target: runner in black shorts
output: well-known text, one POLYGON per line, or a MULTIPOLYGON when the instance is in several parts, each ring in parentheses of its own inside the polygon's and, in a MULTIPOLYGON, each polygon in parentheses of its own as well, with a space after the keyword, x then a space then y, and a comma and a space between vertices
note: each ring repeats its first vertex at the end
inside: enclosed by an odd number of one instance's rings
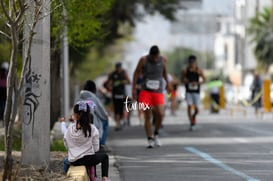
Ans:
POLYGON ((129 80, 127 72, 123 69, 122 68, 122 64, 117 62, 115 71, 114 71, 109 75, 108 80, 108 81, 112 87, 112 95, 114 111, 116 124, 116 131, 117 131, 121 130, 121 121, 123 117, 124 105, 126 104, 124 104, 126 96, 125 86, 126 84, 130 84, 130 80, 129 80))
POLYGON ((189 64, 187 68, 183 70, 182 71, 182 82, 184 82, 186 90, 186 99, 188 106, 187 111, 188 109, 188 115, 190 122, 190 131, 194 131, 196 128, 196 117, 199 111, 200 94, 201 86, 205 81, 205 77, 203 71, 197 65, 197 57, 193 55, 190 55, 188 59, 189 64), (192 112, 192 107, 194 110, 193 114, 192 112))

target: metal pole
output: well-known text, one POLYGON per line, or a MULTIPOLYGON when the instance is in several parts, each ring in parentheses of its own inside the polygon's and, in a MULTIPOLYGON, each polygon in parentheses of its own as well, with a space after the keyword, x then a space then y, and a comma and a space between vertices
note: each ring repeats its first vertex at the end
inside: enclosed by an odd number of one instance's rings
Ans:
MULTIPOLYGON (((65 25, 63 35, 63 82, 64 80, 63 87, 64 85, 63 90, 64 94, 62 95, 64 96, 63 101, 64 116, 67 118, 69 117, 69 108, 70 104, 69 95, 70 94, 69 87, 69 47, 67 34, 68 32, 67 25, 65 25)), ((64 6, 63 11, 65 19, 65 22, 66 24, 67 12, 64 6)))
POLYGON ((260 7, 259 6, 259 0, 256 0, 256 6, 255 10, 256 16, 258 15, 260 7))

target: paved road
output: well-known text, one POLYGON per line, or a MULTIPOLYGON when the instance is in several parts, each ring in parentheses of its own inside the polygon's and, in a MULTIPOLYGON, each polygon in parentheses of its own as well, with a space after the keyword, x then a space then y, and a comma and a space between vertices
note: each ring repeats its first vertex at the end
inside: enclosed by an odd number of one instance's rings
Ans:
POLYGON ((135 116, 133 119, 133 126, 128 127, 121 132, 115 132, 111 127, 109 144, 113 148, 119 169, 121 180, 126 181, 226 181, 273 181, 273 123, 272 114, 265 115, 264 120, 257 120, 251 109, 245 118, 242 113, 236 112, 232 118, 226 111, 218 115, 212 115, 203 111, 198 119, 199 123, 198 130, 194 132, 188 132, 188 123, 185 111, 179 111, 176 117, 171 116, 167 113, 164 123, 164 128, 161 132, 162 147, 153 149, 146 149, 146 141, 143 126, 139 126, 135 116))

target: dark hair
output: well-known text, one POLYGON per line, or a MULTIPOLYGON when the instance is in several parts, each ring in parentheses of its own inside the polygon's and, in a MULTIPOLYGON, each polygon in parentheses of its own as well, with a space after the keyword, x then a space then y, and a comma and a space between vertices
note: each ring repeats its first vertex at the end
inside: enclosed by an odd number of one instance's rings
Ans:
POLYGON ((91 80, 87 80, 84 85, 84 89, 82 90, 86 90, 89 91, 93 93, 97 93, 95 92, 97 91, 95 82, 91 80))
POLYGON ((190 55, 188 59, 189 62, 193 62, 197 60, 196 56, 194 55, 190 55))
POLYGON ((150 50, 149 55, 156 55, 160 54, 160 51, 157 45, 155 45, 151 47, 150 50))
POLYGON ((80 108, 79 104, 76 104, 74 107, 74 113, 80 114, 79 115, 79 119, 77 120, 77 124, 79 124, 84 133, 85 137, 90 137, 91 135, 91 124, 93 121, 93 115, 91 114, 89 105, 86 103, 87 108, 86 111, 78 109, 80 108))
POLYGON ((116 68, 118 68, 122 67, 122 63, 121 62, 117 62, 115 65, 116 68))

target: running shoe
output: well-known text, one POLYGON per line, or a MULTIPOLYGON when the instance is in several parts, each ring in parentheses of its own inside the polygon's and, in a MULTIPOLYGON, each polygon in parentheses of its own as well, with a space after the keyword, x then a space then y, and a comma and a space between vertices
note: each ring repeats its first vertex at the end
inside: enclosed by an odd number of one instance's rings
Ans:
POLYGON ((195 125, 191 125, 189 129, 189 131, 196 131, 196 126, 195 125))
POLYGON ((150 149, 154 147, 154 141, 151 139, 148 140, 148 144, 147 148, 150 149))
POLYGON ((115 131, 121 131, 122 129, 122 127, 121 126, 117 126, 115 129, 115 131))
POLYGON ((162 146, 162 145, 159 139, 158 135, 156 135, 154 139, 154 143, 156 147, 158 147, 162 146))

